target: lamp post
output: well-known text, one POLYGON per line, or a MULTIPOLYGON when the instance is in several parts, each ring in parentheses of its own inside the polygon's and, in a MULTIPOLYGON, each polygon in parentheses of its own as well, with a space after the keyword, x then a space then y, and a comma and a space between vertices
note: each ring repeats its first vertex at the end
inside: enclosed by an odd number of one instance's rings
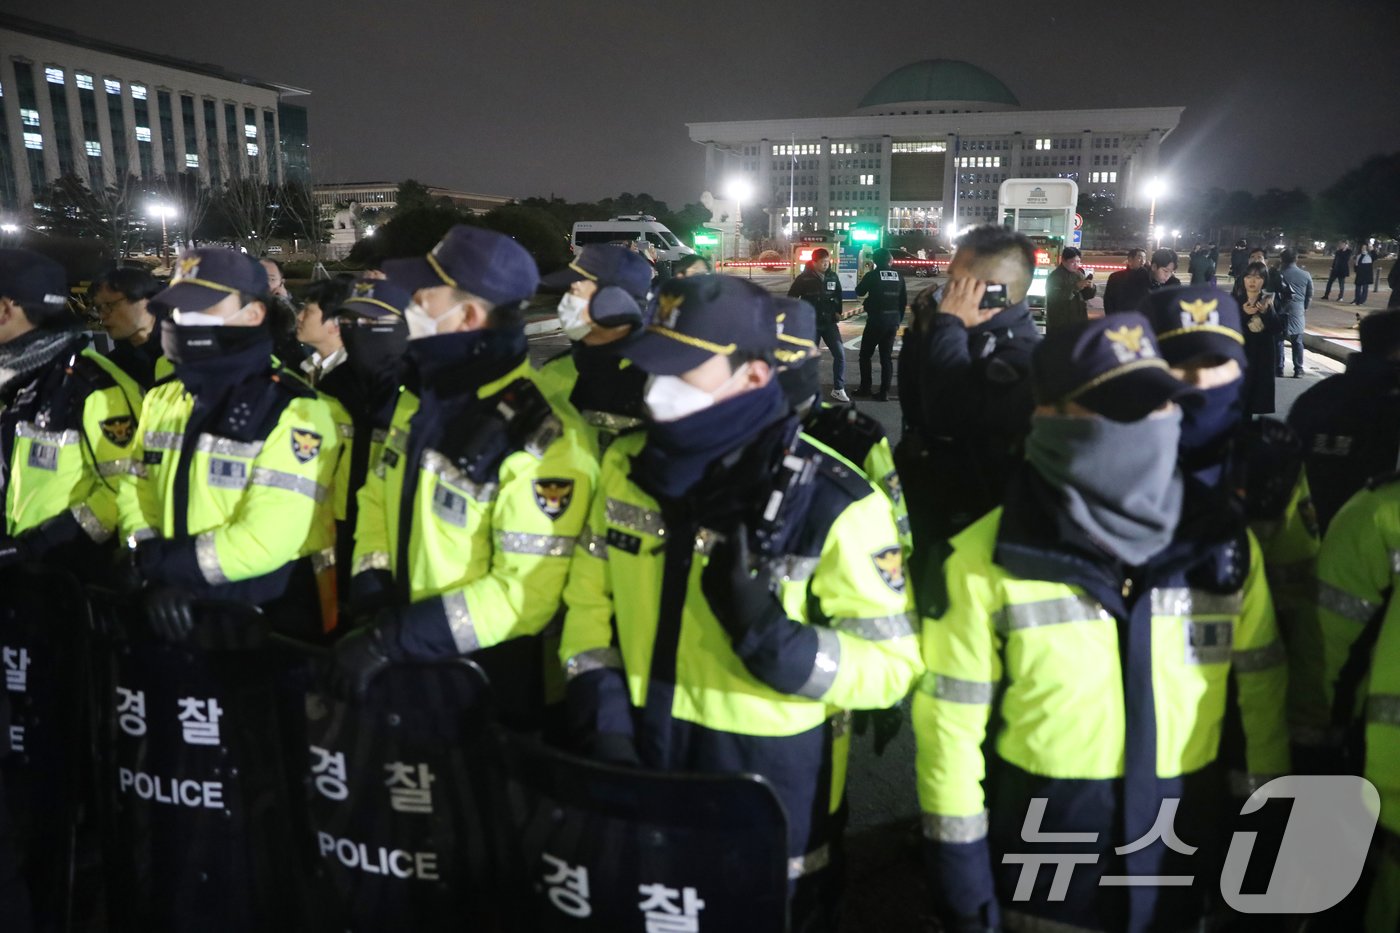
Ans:
POLYGON ((740 176, 735 176, 726 183, 724 193, 727 198, 735 202, 735 258, 739 258, 742 235, 740 231, 742 227, 742 203, 752 195, 752 186, 748 180, 740 176))
POLYGON ((149 209, 148 213, 152 216, 157 216, 161 219, 162 235, 162 241, 161 252, 162 264, 165 269, 170 270, 168 251, 168 237, 167 220, 176 214, 175 208, 165 204, 153 204, 149 209))
POLYGON ((1155 207, 1157 198, 1161 195, 1164 189, 1161 180, 1154 176, 1146 185, 1146 192, 1150 198, 1149 217, 1149 228, 1154 250, 1160 247, 1160 236, 1155 224, 1155 207))
POLYGON ((1173 246, 1174 252, 1178 247, 1178 241, 1180 233, 1180 230, 1176 228, 1172 229, 1173 242, 1173 246))

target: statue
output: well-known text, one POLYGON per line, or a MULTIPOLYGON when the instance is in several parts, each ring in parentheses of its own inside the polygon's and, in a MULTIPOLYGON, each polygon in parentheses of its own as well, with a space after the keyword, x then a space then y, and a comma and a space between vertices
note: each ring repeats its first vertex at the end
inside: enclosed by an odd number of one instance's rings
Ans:
POLYGON ((356 201, 352 200, 347 203, 345 208, 338 211, 334 214, 333 225, 334 229, 353 231, 357 230, 358 218, 358 205, 356 201))

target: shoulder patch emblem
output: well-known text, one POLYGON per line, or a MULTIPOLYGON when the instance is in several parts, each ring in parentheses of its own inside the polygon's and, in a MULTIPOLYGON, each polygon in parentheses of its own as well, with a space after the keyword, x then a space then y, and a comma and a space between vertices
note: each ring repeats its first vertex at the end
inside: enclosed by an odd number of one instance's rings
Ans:
POLYGON ((290 440, 293 455, 299 463, 308 463, 316 457, 322 445, 322 436, 317 433, 302 429, 292 428, 290 440))
POLYGON ((552 520, 557 519, 567 510, 571 502, 574 489, 574 480, 559 478, 542 478, 534 481, 533 492, 536 503, 543 513, 552 520))
POLYGON ((108 441, 119 447, 125 447, 129 445, 134 437, 135 420, 130 414, 106 419, 100 422, 101 431, 108 441))
POLYGON ((893 504, 898 505, 902 497, 902 485, 897 471, 892 471, 883 478, 882 483, 888 496, 893 504))
POLYGON ((882 580, 894 591, 898 593, 903 593, 905 589, 905 577, 902 551, 899 546, 891 546, 878 551, 871 555, 874 565, 882 580))

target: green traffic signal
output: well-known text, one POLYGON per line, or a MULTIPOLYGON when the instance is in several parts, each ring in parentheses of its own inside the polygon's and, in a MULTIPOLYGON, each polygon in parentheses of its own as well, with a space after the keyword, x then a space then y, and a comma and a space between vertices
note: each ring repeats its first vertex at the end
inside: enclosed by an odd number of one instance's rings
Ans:
POLYGON ((853 243, 879 243, 881 238, 881 227, 874 225, 855 225, 850 230, 850 238, 853 243))

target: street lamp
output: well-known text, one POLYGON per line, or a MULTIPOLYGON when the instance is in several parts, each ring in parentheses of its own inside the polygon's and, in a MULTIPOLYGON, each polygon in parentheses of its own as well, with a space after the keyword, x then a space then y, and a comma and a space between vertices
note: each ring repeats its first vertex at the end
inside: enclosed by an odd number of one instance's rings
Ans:
POLYGON ((1164 192, 1164 186, 1160 179, 1154 176, 1147 184, 1145 190, 1150 199, 1149 218, 1149 228, 1154 241, 1154 250, 1160 247, 1160 236, 1155 224, 1155 207, 1157 198, 1164 192))
POLYGON ((1173 242, 1173 248, 1175 251, 1178 247, 1178 241, 1180 234, 1180 230, 1175 228, 1172 230, 1173 242))
POLYGON ((742 236, 739 231, 742 225, 742 203, 752 196, 752 185, 747 179, 741 176, 735 176, 727 181, 724 188, 725 197, 735 202, 735 248, 737 259, 742 236))
POLYGON ((161 219, 162 233, 162 243, 161 250, 162 264, 168 271, 170 267, 168 252, 168 239, 167 220, 175 216, 176 211, 173 206, 158 203, 150 206, 148 213, 152 216, 157 216, 161 219))

